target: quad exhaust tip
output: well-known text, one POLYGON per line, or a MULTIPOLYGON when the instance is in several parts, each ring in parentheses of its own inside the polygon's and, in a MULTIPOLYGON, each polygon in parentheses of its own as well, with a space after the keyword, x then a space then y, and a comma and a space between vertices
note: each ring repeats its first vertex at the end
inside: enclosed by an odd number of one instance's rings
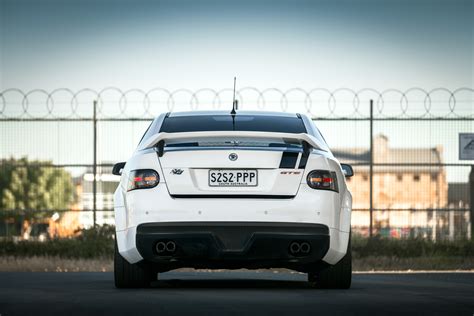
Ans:
POLYGON ((305 254, 308 254, 310 252, 311 248, 310 244, 306 242, 302 242, 304 243, 301 243, 300 247, 300 251, 305 254))
POLYGON ((166 250, 171 253, 175 252, 176 248, 176 246, 175 242, 171 241, 168 241, 166 244, 166 250))
POLYGON ((162 253, 166 251, 166 244, 163 242, 158 242, 156 245, 156 250, 158 253, 162 253))
POLYGON ((301 248, 299 243, 297 242, 292 242, 290 245, 290 252, 293 254, 295 254, 299 253, 301 248))
POLYGON ((307 242, 297 242, 295 241, 290 244, 289 250, 292 255, 302 255, 309 254, 311 250, 311 245, 307 242))
POLYGON ((159 241, 158 243, 157 241, 155 248, 158 254, 170 253, 174 253, 176 250, 176 245, 174 241, 159 241))

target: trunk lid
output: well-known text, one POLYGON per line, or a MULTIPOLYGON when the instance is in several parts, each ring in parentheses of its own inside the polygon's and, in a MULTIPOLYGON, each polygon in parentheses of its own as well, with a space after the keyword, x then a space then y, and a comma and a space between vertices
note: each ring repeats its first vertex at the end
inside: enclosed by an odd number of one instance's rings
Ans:
POLYGON ((204 197, 209 196, 217 197, 230 195, 272 197, 291 197, 297 194, 311 148, 325 151, 318 140, 311 135, 303 133, 256 132, 254 131, 207 131, 203 132, 190 132, 160 133, 152 136, 140 145, 140 149, 155 148, 162 168, 162 175, 167 185, 170 194, 174 196, 204 197), (240 179, 237 183, 231 180, 240 179), (224 179, 229 181, 223 183, 224 179))
POLYGON ((246 149, 233 149, 188 150, 168 151, 160 158, 162 173, 167 185, 170 194, 174 196, 184 196, 251 195, 281 197, 287 197, 296 196, 304 169, 298 169, 302 152, 293 151, 246 149))

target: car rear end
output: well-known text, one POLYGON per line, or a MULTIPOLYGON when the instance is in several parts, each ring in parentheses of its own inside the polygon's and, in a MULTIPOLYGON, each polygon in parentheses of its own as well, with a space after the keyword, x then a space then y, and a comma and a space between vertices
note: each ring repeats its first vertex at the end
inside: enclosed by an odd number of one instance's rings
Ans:
POLYGON ((347 189, 341 167, 332 155, 322 137, 309 119, 300 115, 240 112, 234 116, 224 113, 184 113, 170 114, 157 118, 143 138, 138 148, 123 170, 120 185, 115 195, 117 242, 120 255, 132 264, 143 261, 152 263, 159 272, 181 267, 212 268, 258 268, 285 267, 305 272, 318 271, 341 260, 347 252, 350 230, 351 195, 347 189))

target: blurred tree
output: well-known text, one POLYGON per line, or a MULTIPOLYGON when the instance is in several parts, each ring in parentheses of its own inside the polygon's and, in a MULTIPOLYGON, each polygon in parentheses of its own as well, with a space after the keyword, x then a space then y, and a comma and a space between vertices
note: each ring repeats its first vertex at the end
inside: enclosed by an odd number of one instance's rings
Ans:
MULTIPOLYGON (((66 170, 52 166, 52 162, 36 161, 29 161, 25 158, 19 159, 12 159, 0 160, 0 209, 23 210, 34 210, 39 211, 65 209, 69 208, 74 199, 74 187, 71 176, 66 170)), ((44 216, 44 214, 34 212, 35 215, 44 216)))

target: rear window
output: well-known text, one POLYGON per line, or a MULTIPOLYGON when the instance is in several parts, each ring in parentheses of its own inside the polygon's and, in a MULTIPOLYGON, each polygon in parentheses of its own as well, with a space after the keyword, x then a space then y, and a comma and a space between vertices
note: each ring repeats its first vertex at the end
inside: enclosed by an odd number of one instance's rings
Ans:
POLYGON ((234 121, 230 115, 218 115, 214 116, 204 115, 197 115, 195 116, 189 116, 169 117, 165 119, 161 127, 160 132, 166 132, 170 133, 179 132, 219 131, 257 131, 270 132, 293 133, 307 133, 302 119, 295 117, 266 116, 262 115, 255 116, 249 115, 236 115, 234 121))

